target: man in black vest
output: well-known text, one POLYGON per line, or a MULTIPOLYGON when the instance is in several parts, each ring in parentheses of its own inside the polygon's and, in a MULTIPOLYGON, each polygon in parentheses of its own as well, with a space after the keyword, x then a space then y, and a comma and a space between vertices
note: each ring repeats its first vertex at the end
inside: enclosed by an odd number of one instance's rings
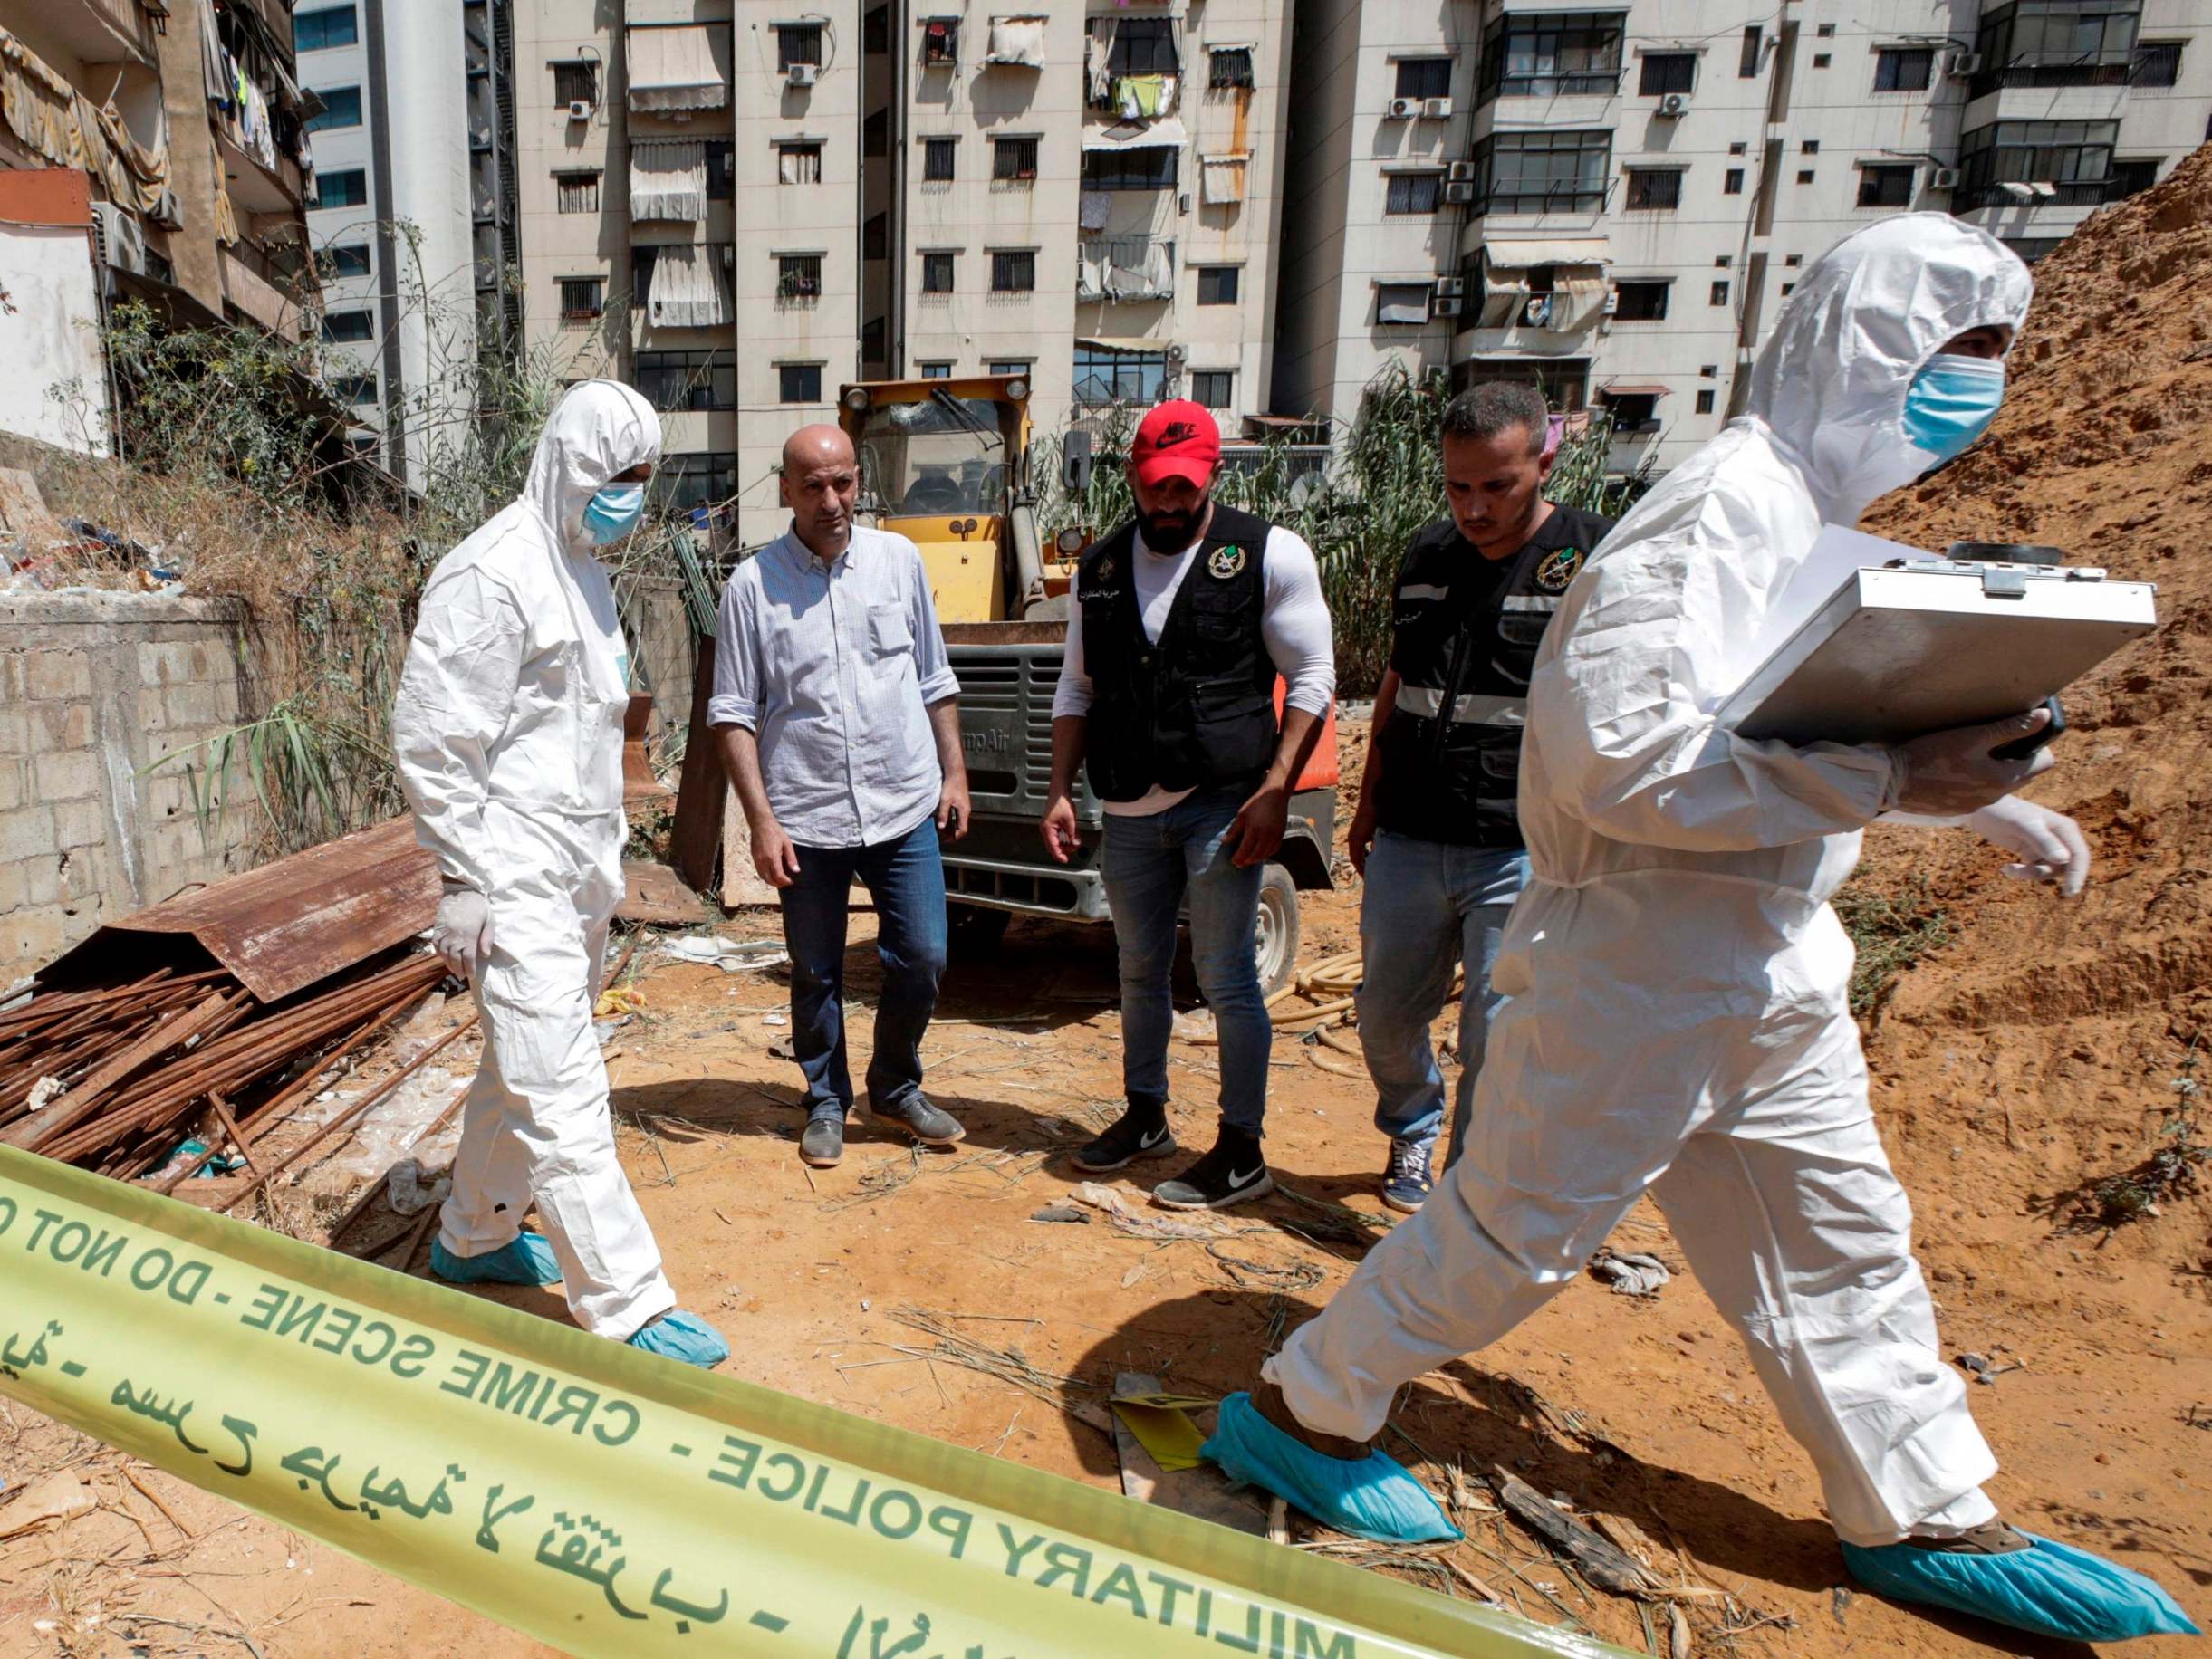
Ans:
POLYGON ((1136 516, 1083 558, 1053 713, 1053 782, 1042 833, 1052 856, 1065 863, 1079 843, 1072 793, 1079 763, 1107 812, 1101 865, 1119 941, 1124 1037, 1125 1115, 1075 1156, 1079 1169, 1101 1173, 1177 1150, 1167 1119, 1170 983, 1179 912, 1188 899, 1195 972, 1219 1032, 1220 1123, 1215 1147, 1153 1194, 1169 1208, 1224 1208, 1273 1190, 1260 1146, 1272 1034, 1256 971, 1255 932, 1263 868, 1283 839, 1292 788, 1316 741, 1335 686, 1330 622, 1313 552, 1297 535, 1210 500, 1221 455, 1214 417, 1198 404, 1177 399, 1153 408, 1138 428, 1129 466, 1136 516), (1278 675, 1288 683, 1280 722, 1274 697, 1278 675))
POLYGON ((1383 1202, 1400 1212, 1417 1211, 1431 1189, 1433 1154, 1444 1117, 1444 1087, 1429 1036, 1457 967, 1466 966, 1451 1159, 1461 1152, 1496 996, 1488 984, 1505 923, 1529 869, 1515 810, 1525 692, 1537 647, 1571 580, 1611 521, 1545 502, 1542 491, 1552 465, 1544 403, 1533 388, 1500 382, 1479 386, 1456 398, 1443 417, 1442 446, 1449 514, 1415 535, 1397 577, 1392 657, 1376 699, 1369 753, 1349 839, 1350 856, 1364 879, 1361 924, 1365 969, 1358 1001, 1360 1041, 1378 1095, 1376 1126, 1392 1138, 1383 1181, 1383 1202))

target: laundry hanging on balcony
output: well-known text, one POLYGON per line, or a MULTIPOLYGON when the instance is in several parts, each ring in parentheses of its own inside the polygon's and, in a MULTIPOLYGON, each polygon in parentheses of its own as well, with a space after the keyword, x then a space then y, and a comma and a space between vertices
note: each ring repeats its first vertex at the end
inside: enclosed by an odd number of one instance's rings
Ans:
POLYGON ((1610 253, 1603 239, 1581 238, 1539 241, 1488 243, 1484 245, 1484 294, 1477 326, 1488 328, 1532 327, 1557 333, 1579 332, 1591 327, 1602 313, 1610 253), (1551 286, 1544 289, 1534 273, 1548 270, 1551 286))
POLYGON ((1079 195, 1078 222, 1080 229, 1090 232, 1103 231, 1107 225, 1113 200, 1113 193, 1101 190, 1083 190, 1079 195))
POLYGON ((633 222, 653 220, 697 223, 705 216, 707 196, 706 147, 702 140, 632 139, 630 182, 630 214, 633 222))
POLYGON ((1136 301, 1170 298, 1173 292, 1172 245, 1148 237, 1089 239, 1079 243, 1077 298, 1081 301, 1136 301))
POLYGON ((627 30, 629 80, 628 106, 632 111, 665 114, 681 121, 694 111, 728 108, 731 79, 726 24, 720 25, 633 26, 627 30))
POLYGON ((1045 16, 1034 14, 995 16, 990 20, 986 63, 1032 68, 1043 68, 1044 61, 1045 16))
POLYGON ((8 31, 0 27, 0 114, 13 136, 28 149, 56 166, 86 170, 99 178, 111 201, 137 212, 151 216, 160 209, 167 192, 169 168, 167 149, 149 149, 136 142, 112 104, 98 108, 8 31))
POLYGON ((647 313, 650 324, 660 327, 720 327, 735 321, 729 289, 722 271, 721 248, 697 245, 680 245, 657 247, 649 282, 647 313))
POLYGON ((1201 156, 1201 201, 1208 205, 1242 203, 1245 198, 1249 156, 1244 153, 1201 156))
POLYGON ((1113 101, 1118 112, 1126 120, 1152 119, 1172 114, 1176 106, 1179 78, 1176 75, 1157 73, 1120 77, 1114 84, 1113 101))

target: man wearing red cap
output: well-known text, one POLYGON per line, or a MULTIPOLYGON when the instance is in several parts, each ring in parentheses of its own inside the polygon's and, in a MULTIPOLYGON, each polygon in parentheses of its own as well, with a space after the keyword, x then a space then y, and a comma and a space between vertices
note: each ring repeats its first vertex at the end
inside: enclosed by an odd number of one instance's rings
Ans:
POLYGON ((1155 1189, 1155 1200, 1172 1208, 1224 1208, 1273 1190, 1260 1146, 1272 1034, 1257 973, 1255 932, 1263 869, 1282 841, 1293 784, 1316 741, 1335 686, 1330 620, 1313 551, 1297 535, 1210 499, 1220 464, 1220 434, 1207 408, 1176 399, 1152 408, 1140 426, 1128 465, 1136 517, 1093 547, 1080 564, 1073 619, 1053 705, 1053 780, 1042 832, 1052 856, 1065 863, 1080 843, 1072 794, 1079 764, 1107 812, 1101 865, 1120 945, 1126 1113, 1075 1156, 1078 1167, 1096 1174, 1177 1150, 1167 1118, 1170 989, 1178 915, 1188 901, 1196 975, 1218 1028, 1221 1079, 1217 1143, 1191 1166, 1155 1189), (1280 722, 1273 694, 1278 675, 1288 684, 1280 722))

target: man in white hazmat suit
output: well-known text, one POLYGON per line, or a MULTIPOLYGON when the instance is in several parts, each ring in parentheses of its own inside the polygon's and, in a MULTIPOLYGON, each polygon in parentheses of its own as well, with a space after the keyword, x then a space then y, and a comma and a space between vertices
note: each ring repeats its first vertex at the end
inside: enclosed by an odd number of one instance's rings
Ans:
POLYGON ((1457 1535, 1419 1485, 1380 1452, 1361 1455, 1403 1384, 1504 1336, 1563 1288, 1645 1192, 1659 1203, 1699 1280, 1744 1338, 1787 1427, 1813 1457, 1851 1570, 1875 1589, 2054 1634, 2101 1639, 2190 1626, 2158 1586, 2097 1558, 2012 1530, 1980 1488, 1996 1467, 1938 1346, 1930 1299, 1909 1248, 1909 1207, 1878 1138, 1848 993, 1853 947, 1826 901, 1854 868, 1863 825, 1897 810, 1972 825, 2021 858, 2011 873, 2081 886, 2089 854, 2073 821, 2005 793, 2051 760, 1996 761, 1987 752, 2045 724, 2044 712, 1890 747, 1745 741, 1717 726, 1734 641, 1754 637, 1824 524, 1852 525, 1871 501, 1964 449, 1996 414, 2005 350, 2031 297, 2027 269, 1996 240, 1943 214, 1899 215, 1848 237, 1808 268, 1755 369, 1746 414, 1669 476, 1616 527, 1567 594, 1532 676, 1518 807, 1534 877, 1508 923, 1493 983, 1510 998, 1491 1033, 1467 1150, 1428 1203, 1375 1248, 1329 1307, 1265 1365, 1260 1399, 1231 1395, 1207 1454, 1343 1528, 1396 1539, 1457 1535))
POLYGON ((543 431, 522 495, 441 560, 425 590, 392 719, 398 771, 423 844, 436 855, 446 887, 432 935, 441 956, 473 984, 487 1043, 464 1108, 462 1135, 431 1266, 451 1282, 562 1283, 572 1315, 586 1330, 703 1367, 728 1357, 719 1334, 677 1305, 648 1224, 616 1157, 604 1069, 592 1024, 611 917, 624 891, 621 753, 629 664, 610 579, 591 551, 628 534, 643 509, 643 484, 660 456, 659 415, 630 387, 590 379, 565 394, 543 431), (520 1228, 534 1200, 544 1234, 520 1228))

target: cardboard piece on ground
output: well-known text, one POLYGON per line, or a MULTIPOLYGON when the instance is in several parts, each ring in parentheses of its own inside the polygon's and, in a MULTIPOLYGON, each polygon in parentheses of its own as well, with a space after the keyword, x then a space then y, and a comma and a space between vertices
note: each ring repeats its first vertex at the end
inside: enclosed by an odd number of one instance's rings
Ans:
POLYGON ((1213 1407, 1217 1402, 1202 1398, 1155 1393, 1126 1395, 1118 1392, 1111 1402, 1114 1416, 1134 1434, 1163 1472, 1171 1473, 1200 1467, 1205 1461, 1198 1453, 1204 1439, 1188 1413, 1213 1407))
POLYGON ((707 919, 697 896, 686 887, 676 872, 665 865, 643 860, 624 860, 625 896, 615 913, 618 919, 640 924, 694 926, 707 919))
MULTIPOLYGON (((1180 1472, 1163 1471, 1117 1413, 1114 1426, 1114 1440, 1120 1458, 1123 1494, 1138 1501, 1154 1503, 1254 1536, 1265 1537, 1267 1530, 1266 1510, 1243 1492, 1229 1491, 1219 1473, 1208 1466, 1180 1472)), ((1160 1392, 1158 1378, 1146 1374, 1120 1373, 1116 1377, 1115 1395, 1147 1396, 1160 1392)))

